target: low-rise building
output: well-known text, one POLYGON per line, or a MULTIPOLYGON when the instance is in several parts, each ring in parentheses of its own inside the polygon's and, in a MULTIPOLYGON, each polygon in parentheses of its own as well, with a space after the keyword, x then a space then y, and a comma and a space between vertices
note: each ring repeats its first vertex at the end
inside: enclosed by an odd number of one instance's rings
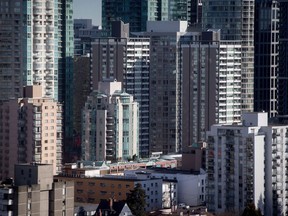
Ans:
POLYGON ((70 163, 66 164, 62 167, 62 171, 61 176, 88 177, 93 177, 100 176, 108 174, 123 175, 124 170, 133 170, 141 168, 156 167, 171 168, 175 168, 177 165, 178 161, 174 160, 155 159, 153 160, 142 160, 138 162, 137 161, 133 162, 124 162, 112 163, 108 163, 104 161, 78 161, 75 163, 70 163))
POLYGON ((201 170, 200 172, 193 172, 175 169, 157 168, 148 168, 150 169, 127 170, 123 172, 125 176, 133 177, 137 176, 137 177, 149 174, 151 178, 156 178, 164 180, 162 181, 173 180, 177 181, 177 186, 175 183, 174 187, 176 187, 177 193, 175 203, 184 203, 190 206, 197 206, 202 205, 205 201, 206 197, 205 196, 206 192, 205 188, 206 184, 206 175, 205 171, 201 170))
POLYGON ((116 200, 126 200, 128 193, 139 183, 145 191, 146 196, 146 211, 151 211, 161 209, 162 205, 162 179, 150 178, 145 179, 141 178, 120 176, 111 175, 107 175, 102 177, 95 177, 91 178, 87 177, 63 176, 59 175, 54 177, 57 181, 73 181, 75 184, 75 202, 84 203, 93 203, 95 204, 100 203, 101 199, 108 199, 112 198, 116 200))

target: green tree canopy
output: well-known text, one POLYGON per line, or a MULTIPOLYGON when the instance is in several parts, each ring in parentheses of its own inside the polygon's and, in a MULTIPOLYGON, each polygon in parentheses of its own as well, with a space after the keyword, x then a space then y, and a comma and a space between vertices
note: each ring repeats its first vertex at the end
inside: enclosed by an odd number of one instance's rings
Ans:
POLYGON ((127 203, 133 214, 133 215, 140 216, 146 216, 145 208, 146 204, 146 196, 145 191, 142 187, 141 184, 138 183, 133 190, 130 190, 130 192, 127 196, 127 203))

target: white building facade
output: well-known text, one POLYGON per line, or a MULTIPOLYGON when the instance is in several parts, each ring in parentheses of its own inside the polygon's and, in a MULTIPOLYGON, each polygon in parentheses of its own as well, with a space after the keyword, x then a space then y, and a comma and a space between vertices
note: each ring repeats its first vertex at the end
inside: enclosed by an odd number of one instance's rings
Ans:
POLYGON ((121 91, 121 82, 100 82, 99 87, 100 90, 92 92, 88 98, 82 113, 82 158, 85 160, 89 160, 93 161, 98 160, 126 160, 132 157, 139 154, 139 122, 139 112, 138 103, 134 101, 133 96, 121 91))
MULTIPOLYGON (((172 205, 176 205, 179 203, 184 203, 190 206, 197 206, 202 205, 205 201, 205 197, 206 191, 205 187, 206 181, 206 174, 204 171, 200 173, 194 174, 179 170, 171 170, 163 169, 152 169, 130 170, 125 170, 123 175, 134 175, 138 176, 150 174, 150 178, 157 178, 167 182, 172 181, 177 181, 177 184, 172 184, 167 187, 172 186, 168 189, 173 193, 169 199, 172 203, 172 205), (171 199, 172 196, 172 201, 171 199)), ((167 206, 167 198, 166 194, 163 194, 162 201, 164 202, 163 207, 167 206)), ((164 189, 167 188, 165 185, 164 189)), ((171 193, 168 191, 165 192, 171 193)))
POLYGON ((288 126, 270 125, 268 127, 267 113, 248 113, 242 115, 243 123, 238 125, 213 125, 207 135, 207 139, 208 143, 207 148, 207 204, 210 211, 219 213, 229 211, 241 214, 248 203, 254 202, 255 206, 260 209, 263 215, 287 215, 286 182, 288 176, 285 167, 287 164, 285 151, 288 146, 288 126))

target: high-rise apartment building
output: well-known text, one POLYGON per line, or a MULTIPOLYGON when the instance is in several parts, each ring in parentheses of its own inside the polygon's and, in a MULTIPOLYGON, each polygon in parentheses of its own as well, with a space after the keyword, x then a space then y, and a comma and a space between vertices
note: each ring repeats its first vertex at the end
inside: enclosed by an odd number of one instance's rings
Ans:
POLYGON ((33 0, 29 1, 15 0, 0 0, 0 51, 0 95, 1 101, 13 98, 23 97, 22 87, 30 85, 40 85, 42 88, 42 96, 53 98, 63 104, 64 119, 65 127, 64 135, 66 138, 71 137, 73 132, 72 127, 73 117, 72 110, 72 105, 73 63, 74 48, 73 37, 72 0, 53 0, 49 1, 43 0, 33 0))
POLYGON ((149 156, 149 89, 150 59, 150 38, 134 38, 132 37, 127 40, 126 65, 126 73, 124 77, 124 88, 126 92, 132 95, 134 99, 139 105, 139 151, 140 155, 145 157, 149 156))
POLYGON ((14 165, 20 163, 28 163, 33 162, 40 163, 53 164, 53 173, 55 174, 61 171, 62 157, 62 105, 51 98, 42 97, 42 86, 29 86, 24 88, 24 98, 12 99, 4 103, 0 108, 3 119, 0 121, 2 130, 0 140, 1 144, 0 149, 0 179, 4 179, 9 177, 13 177, 14 165))
POLYGON ((288 176, 285 170, 287 163, 285 156, 285 149, 287 149, 288 125, 268 125, 268 117, 267 113, 247 113, 242 116, 243 123, 238 125, 237 124, 227 125, 213 125, 207 136, 207 150, 206 155, 207 159, 206 163, 207 173, 207 202, 209 210, 217 213, 229 211, 237 214, 241 214, 247 204, 253 202, 256 207, 260 209, 263 215, 287 215, 287 187, 286 183, 288 176))
POLYGON ((187 29, 187 22, 183 21, 167 21, 163 22, 157 21, 147 23, 147 32, 140 33, 142 36, 150 38, 150 80, 149 95, 150 93, 149 102, 149 147, 150 154, 152 152, 162 152, 165 154, 172 152, 177 152, 181 149, 180 130, 180 117, 179 115, 181 94, 179 94, 180 82, 180 74, 178 66, 179 57, 178 46, 180 36, 185 34, 187 29))
POLYGON ((28 215, 55 216, 60 215, 69 216, 74 214, 74 183, 70 181, 68 182, 63 181, 59 182, 53 180, 53 166, 46 164, 20 164, 15 166, 15 182, 6 180, 7 181, 0 185, 0 207, 1 205, 0 214, 3 215, 17 215, 21 216, 28 215))
POLYGON ((150 39, 143 37, 129 37, 129 26, 121 22, 112 22, 113 27, 112 32, 114 38, 106 37, 95 40, 92 45, 92 89, 98 89, 98 82, 107 79, 114 79, 122 83, 123 89, 129 94, 133 95, 134 99, 139 105, 139 152, 142 157, 149 157, 149 78, 150 64, 149 66, 150 58, 150 39))
POLYGON ((221 40, 221 35, 219 30, 211 30, 204 32, 187 29, 187 21, 168 21, 164 22, 156 21, 150 21, 147 26, 147 32, 138 33, 137 35, 150 38, 150 68, 149 107, 150 115, 149 119, 150 131, 149 138, 150 152, 162 152, 167 153, 180 151, 184 148, 205 139, 205 134, 212 124, 217 123, 225 123, 240 122, 241 102, 241 41, 227 41, 221 40))
POLYGON ((242 88, 241 89, 242 111, 254 111, 254 95, 253 97, 254 89, 254 12, 255 4, 254 0, 240 0, 234 1, 231 0, 225 1, 225 5, 223 5, 223 1, 215 0, 209 0, 203 1, 202 14, 202 25, 204 29, 221 29, 221 40, 234 40, 241 41, 241 50, 242 54, 241 63, 242 64, 241 69, 242 88))
POLYGON ((255 49, 255 61, 254 84, 254 111, 263 111, 268 112, 268 117, 275 117, 278 113, 277 101, 278 101, 277 79, 278 75, 279 43, 279 2, 271 0, 262 1, 260 0, 255 0, 255 6, 258 10, 255 10, 255 33, 254 37, 255 49))
POLYGON ((180 114, 180 129, 182 148, 184 148, 205 140, 206 133, 213 123, 227 123, 240 122, 241 112, 241 43, 236 41, 226 41, 220 40, 220 30, 210 30, 203 32, 194 32, 194 37, 190 38, 187 35, 180 38, 180 53, 179 64, 181 88, 179 91, 181 96, 181 101, 179 106, 180 114))
POLYGON ((122 89, 121 82, 105 81, 107 82, 99 82, 99 87, 98 91, 93 91, 88 97, 82 113, 82 159, 94 161, 97 160, 103 161, 104 160, 110 160, 114 161, 119 160, 126 160, 133 157, 135 155, 139 156, 139 110, 138 103, 133 100, 133 96, 126 93, 121 90, 122 89))
POLYGON ((66 87, 64 83, 66 76, 71 76, 70 65, 67 58, 73 57, 73 33, 69 26, 72 25, 72 0, 55 1, 35 0, 30 1, 12 0, 1 0, 0 20, 1 20, 0 32, 1 44, 0 42, 1 51, 0 78, 1 100, 22 97, 22 86, 38 84, 42 86, 42 90, 43 96, 64 100, 63 92, 66 87))

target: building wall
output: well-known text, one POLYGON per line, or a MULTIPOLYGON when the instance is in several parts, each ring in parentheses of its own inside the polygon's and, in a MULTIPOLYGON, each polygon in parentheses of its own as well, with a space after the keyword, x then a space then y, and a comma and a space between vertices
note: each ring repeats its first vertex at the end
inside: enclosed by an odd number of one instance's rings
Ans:
POLYGON ((13 212, 13 189, 10 187, 4 186, 0 186, 0 214, 4 216, 11 216, 13 212))
POLYGON ((63 33, 66 42, 73 40, 73 37, 67 37, 69 31, 63 31, 62 27, 64 27, 63 22, 71 17, 59 16, 59 22, 55 22, 55 18, 58 14, 64 8, 68 11, 70 2, 66 1, 65 3, 38 1, 21 2, 15 0, 7 1, 1 0, 2 15, 3 24, 1 30, 4 42, 2 45, 4 52, 12 52, 1 56, 3 62, 0 66, 6 72, 0 76, 1 88, 1 100, 5 99, 22 97, 22 90, 23 86, 37 84, 41 84, 43 89, 42 94, 46 96, 58 99, 58 81, 63 81, 58 76, 63 68, 58 65, 58 60, 66 51, 61 50, 62 45, 59 39, 63 33), (12 17, 4 15, 6 14, 12 14, 12 17), (59 38, 55 37, 58 34, 59 38))
POLYGON ((241 58, 241 69, 242 73, 241 80, 241 100, 242 110, 246 112, 253 111, 254 80, 254 4, 254 0, 248 0, 228 1, 227 6, 223 7, 221 1, 215 0, 211 0, 203 2, 203 7, 202 27, 205 29, 221 29, 221 39, 228 41, 241 41, 241 50, 242 54, 245 53, 241 58))
POLYGON ((87 97, 91 91, 91 86, 90 65, 90 57, 82 56, 81 56, 74 59, 74 87, 78 90, 74 92, 74 123, 73 127, 77 134, 81 133, 81 109, 84 107, 87 97))
POLYGON ((113 198, 117 200, 126 200, 128 192, 129 194, 131 189, 132 191, 138 182, 142 187, 145 191, 146 196, 146 211, 150 211, 160 209, 162 206, 162 179, 141 179, 129 178, 121 176, 111 176, 95 178, 66 177, 60 176, 56 176, 57 181, 74 181, 75 189, 75 202, 86 203, 100 203, 100 199, 106 199, 113 198))
POLYGON ((219 58, 218 54, 219 46, 217 42, 212 43, 212 40, 206 44, 202 44, 202 42, 193 42, 191 39, 188 44, 184 42, 181 45, 181 57, 182 91, 182 101, 181 105, 182 113, 182 148, 186 147, 205 139, 205 131, 214 123, 218 120, 216 109, 219 97, 216 93, 217 85, 218 64, 219 58))
POLYGON ((14 169, 14 164, 21 163, 37 162, 38 163, 51 163, 54 167, 53 169, 55 174, 60 171, 62 160, 62 106, 53 99, 38 97, 40 98, 26 98, 12 99, 2 105, 2 112, 4 117, 2 125, 5 130, 2 133, 2 141, 7 144, 0 148, 0 150, 5 160, 5 153, 9 164, 3 160, 1 164, 1 178, 13 177, 14 169))
POLYGON ((96 203, 94 204, 100 203, 100 199, 108 199, 113 197, 117 200, 126 200, 126 194, 130 192, 134 187, 134 181, 130 180, 117 179, 97 178, 80 178, 64 177, 58 176, 54 178, 60 181, 73 181, 75 186, 74 190, 75 198, 75 202, 86 203, 96 203))
POLYGON ((126 71, 126 68, 124 64, 124 56, 126 56, 126 38, 100 38, 93 43, 92 44, 92 72, 91 70, 92 78, 92 86, 93 90, 98 90, 98 83, 104 79, 110 79, 115 80, 119 82, 123 82, 123 77, 126 71))
POLYGON ((287 40, 288 36, 287 25, 288 18, 287 13, 288 5, 288 1, 284 0, 279 2, 279 64, 278 73, 279 71, 278 78, 278 87, 277 85, 278 92, 277 96, 278 102, 277 107, 278 105, 278 113, 280 116, 284 116, 288 114, 288 102, 287 100, 288 96, 287 94, 288 90, 287 88, 288 84, 287 79, 288 75, 287 64, 287 55, 288 45, 287 40))
POLYGON ((35 185, 39 184, 40 191, 41 190, 47 190, 52 188, 53 176, 53 165, 43 164, 16 164, 15 166, 14 164, 15 170, 15 176, 17 176, 17 178, 15 178, 15 186, 31 185, 35 185))
POLYGON ((139 2, 138 0, 115 0, 117 1, 110 2, 102 1, 102 24, 103 28, 109 37, 111 34, 111 30, 112 22, 116 20, 121 20, 126 23, 130 23, 130 32, 141 32, 146 31, 146 21, 166 21, 191 20, 188 16, 192 15, 189 11, 190 2, 185 0, 147 0, 139 2))
POLYGON ((127 71, 125 77, 124 88, 127 93, 133 95, 134 99, 139 105, 139 153, 141 157, 147 158, 149 155, 149 96, 150 64, 149 66, 150 58, 150 40, 147 38, 136 38, 130 37, 127 42, 127 62, 126 60, 127 67, 127 71))
POLYGON ((93 77, 92 81, 93 89, 98 89, 98 85, 99 81, 103 81, 108 79, 115 80, 122 83, 123 89, 129 94, 133 95, 135 101, 139 103, 139 150, 142 157, 149 157, 149 87, 149 64, 150 42, 149 38, 141 38, 133 37, 119 38, 121 37, 111 38, 110 37, 98 39, 92 44, 92 71, 93 77))
POLYGON ((54 182, 53 184, 53 188, 49 193, 49 215, 54 216, 59 216, 63 215, 63 210, 65 214, 65 215, 70 216, 68 215, 73 215, 74 211, 74 182, 69 181, 67 182, 54 182))
POLYGON ((283 187, 287 187, 286 180, 287 182, 287 174, 285 171, 285 166, 287 165, 287 161, 283 158, 286 158, 286 154, 288 137, 288 125, 270 125, 270 126, 263 128, 263 130, 266 136, 265 151, 265 199, 264 205, 265 209, 265 214, 270 215, 275 215, 284 214, 284 215, 288 213, 287 205, 287 199, 283 197, 287 197, 287 189, 283 187))
POLYGON ((121 91, 121 82, 111 82, 100 82, 100 89, 91 93, 83 110, 82 129, 82 155, 84 160, 101 160, 99 161, 108 160, 126 160, 133 157, 133 155, 139 155, 139 110, 138 103, 134 101, 133 97, 125 92, 121 91))
POLYGON ((73 182, 53 182, 53 166, 46 164, 20 164, 15 166, 15 183, 11 185, 5 185, 5 187, 10 188, 11 196, 6 198, 14 199, 10 201, 12 214, 15 215, 50 215, 55 215, 60 216, 67 215, 72 215, 74 211, 74 186, 73 182))
MULTIPOLYGON (((206 181, 206 174, 201 174, 197 175, 191 174, 183 174, 179 172, 177 173, 161 172, 161 170, 155 172, 155 171, 150 172, 147 169, 147 173, 149 173, 151 178, 163 179, 163 181, 168 180, 177 181, 177 185, 176 187, 178 199, 178 203, 184 203, 190 206, 197 206, 202 205, 204 201, 205 203, 206 187, 205 189, 206 181)), ((124 176, 128 175, 129 176, 134 175, 138 176, 140 175, 137 170, 128 170, 124 171, 124 176)))
POLYGON ((179 65, 181 85, 181 100, 180 104, 181 116, 181 134, 182 150, 186 147, 205 140, 206 133, 213 123, 227 123, 240 122, 241 104, 241 45, 240 41, 228 41, 220 40, 220 30, 209 30, 202 32, 195 32, 194 35, 185 35, 180 38, 180 52, 179 65))
POLYGON ((13 176, 13 166, 10 167, 10 164, 15 164, 18 162, 17 159, 17 154, 18 154, 16 146, 11 145, 11 143, 18 143, 18 129, 17 125, 18 121, 18 115, 14 114, 18 112, 18 102, 17 100, 13 100, 1 105, 0 108, 2 116, 2 118, 0 121, 1 127, 2 129, 0 143, 1 141, 2 145, 0 149, 0 179, 3 180, 10 176, 10 177, 13 176))
POLYGON ((276 1, 261 1, 255 0, 255 8, 258 8, 255 11, 255 27, 254 34, 255 52, 255 73, 254 77, 255 81, 254 92, 255 97, 254 110, 258 112, 264 111, 267 112, 269 117, 275 117, 277 114, 277 72, 279 53, 279 26, 278 28, 279 20, 279 3, 276 1), (265 13, 268 16, 264 16, 265 13))
POLYGON ((198 146, 200 147, 189 147, 183 150, 182 157, 182 161, 181 168, 182 170, 199 171, 201 169, 205 170, 205 162, 206 158, 205 157, 206 147, 202 147, 198 146))
POLYGON ((177 69, 177 46, 176 46, 178 38, 177 33, 165 32, 158 33, 154 32, 148 33, 147 31, 146 37, 150 35, 150 87, 149 91, 150 97, 149 117, 150 121, 149 128, 149 152, 163 152, 163 154, 178 152, 181 144, 177 141, 178 135, 177 131, 178 125, 176 120, 177 106, 177 76, 179 75, 177 69))
POLYGON ((249 113, 242 116, 243 120, 243 125, 214 125, 208 133, 207 160, 207 172, 208 176, 207 187, 207 199, 208 209, 214 212, 219 212, 232 211, 241 213, 247 204, 254 201, 256 207, 261 209, 261 212, 265 215, 271 215, 264 208, 266 202, 271 202, 272 197, 269 187, 272 187, 271 176, 271 161, 270 138, 265 130, 270 130, 267 124, 267 113, 249 113), (221 186, 218 182, 222 182, 221 186))
POLYGON ((178 198, 177 187, 178 183, 175 181, 163 181, 162 188, 162 208, 172 208, 172 209, 176 207, 178 203, 178 198))

